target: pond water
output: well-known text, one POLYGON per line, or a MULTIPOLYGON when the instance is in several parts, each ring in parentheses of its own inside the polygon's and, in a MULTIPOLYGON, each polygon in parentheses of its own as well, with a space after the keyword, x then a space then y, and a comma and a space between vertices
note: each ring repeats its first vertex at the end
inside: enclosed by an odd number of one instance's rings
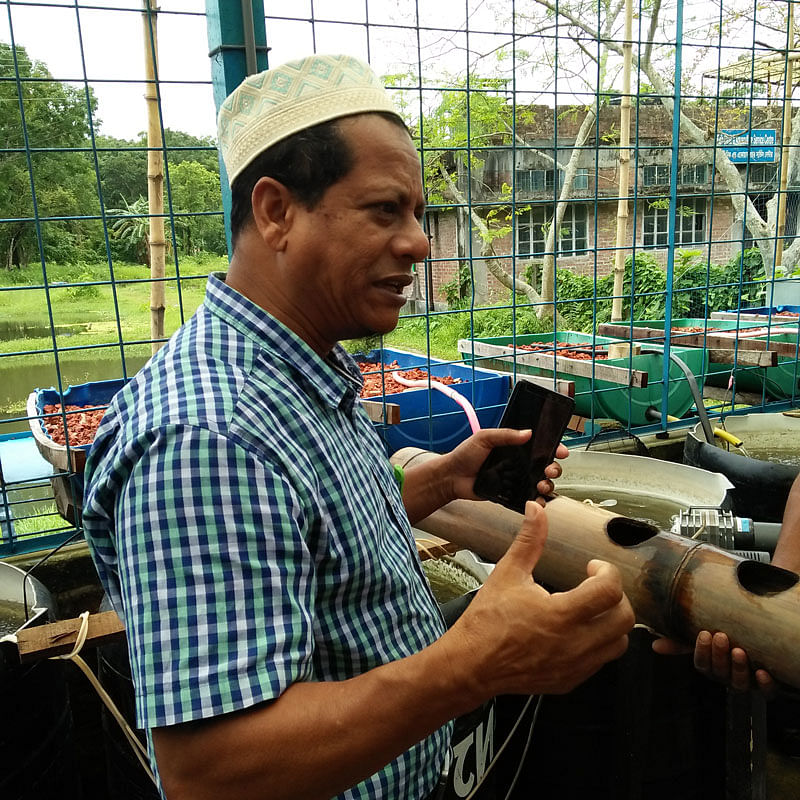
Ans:
MULTIPOLYGON (((24 324, 18 322, 0 321, 0 341, 7 341, 11 340, 50 337, 52 329, 48 323, 24 324)), ((61 325, 55 326, 55 332, 57 336, 70 336, 82 333, 89 329, 89 323, 77 323, 79 324, 61 325)))
MULTIPOLYGON (((29 365, 9 356, 0 360, 0 434, 28 430, 29 426, 26 420, 15 422, 3 422, 11 418, 24 416, 27 398, 36 388, 48 388, 58 385, 58 377, 54 363, 29 365)), ((60 358, 62 387, 94 381, 123 378, 122 358, 117 350, 109 349, 98 350, 98 357, 93 360, 60 358)), ((147 357, 125 357, 125 364, 128 377, 132 377, 147 361, 147 357)))
POLYGON ((800 453, 796 448, 790 449, 771 446, 761 447, 756 444, 747 444, 744 452, 740 449, 730 448, 729 452, 756 459, 784 465, 800 467, 800 453))

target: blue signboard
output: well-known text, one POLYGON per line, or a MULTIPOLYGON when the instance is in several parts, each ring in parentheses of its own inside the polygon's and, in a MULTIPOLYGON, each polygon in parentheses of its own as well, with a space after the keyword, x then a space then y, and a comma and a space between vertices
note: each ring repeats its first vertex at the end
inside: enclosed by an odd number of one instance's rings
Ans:
POLYGON ((735 129, 733 130, 721 130, 717 137, 717 145, 721 147, 733 163, 770 163, 776 161, 776 150, 777 138, 775 129, 735 129))

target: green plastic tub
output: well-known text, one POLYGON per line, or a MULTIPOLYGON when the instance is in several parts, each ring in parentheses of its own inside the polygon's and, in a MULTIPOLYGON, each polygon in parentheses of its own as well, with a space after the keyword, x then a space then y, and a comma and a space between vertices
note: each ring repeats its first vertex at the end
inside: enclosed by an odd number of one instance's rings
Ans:
MULTIPOLYGON (((641 347, 649 352, 604 360, 589 360, 594 367, 595 374, 579 375, 564 372, 557 364, 556 377, 574 382, 576 414, 585 417, 614 419, 629 427, 653 423, 646 411, 652 406, 660 412, 664 389, 663 382, 663 344, 644 342, 641 347), (646 386, 632 386, 607 380, 597 374, 604 365, 625 370, 641 371, 647 375, 646 386)), ((513 336, 469 339, 459 341, 459 349, 463 359, 482 368, 508 372, 516 370, 517 374, 553 378, 553 369, 520 363, 518 359, 526 354, 523 350, 512 351, 513 336), (477 354, 473 342, 480 343, 477 354)), ((694 398, 683 371, 673 361, 670 365, 667 393, 667 413, 679 418, 694 406, 694 398)), ((589 348, 593 345, 624 344, 626 340, 563 330, 555 335, 556 342, 589 348)), ((706 354, 702 349, 673 347, 672 351, 684 362, 695 377, 703 376, 706 365, 706 354)), ((517 345, 553 341, 553 333, 520 335, 515 338, 517 345)))
MULTIPOLYGON (((764 368, 750 367, 737 367, 735 372, 737 390, 761 393, 763 389, 771 399, 783 400, 800 394, 800 358, 788 355, 779 355, 777 366, 764 368)), ((708 383, 726 383, 734 364, 712 364, 708 383)), ((798 333, 772 333, 768 339, 772 342, 787 342, 795 346, 798 341, 798 333)), ((755 338, 766 340, 767 336, 755 338)))
MULTIPOLYGON (((711 333, 718 331, 725 332, 733 330, 764 327, 765 329, 769 326, 766 320, 739 320, 694 318, 672 318, 671 323, 671 328, 685 328, 700 327, 711 333)), ((662 330, 665 328, 665 319, 650 319, 649 320, 623 321, 615 324, 623 326, 643 327, 662 330)), ((772 318, 771 328, 789 325, 797 325, 797 320, 772 318)), ((680 343, 680 333, 672 333, 672 341, 675 345, 680 343)))
MULTIPOLYGON (((777 366, 763 368, 752 366, 737 366, 735 371, 737 390, 759 393, 765 390, 772 399, 785 399, 797 394, 800 389, 800 364, 794 357, 781 355, 777 366)), ((781 328, 796 328, 798 324, 797 319, 773 317, 770 322, 768 318, 760 320, 740 320, 693 318, 678 318, 671 321, 672 327, 702 327, 709 332, 751 329, 756 328, 770 328, 769 341, 797 343, 797 333, 780 333, 781 328)), ((710 385, 726 386, 734 363, 716 363, 708 362, 706 380, 710 385)), ((657 329, 663 330, 666 322, 662 320, 638 320, 633 323, 634 327, 657 329)), ((677 345, 680 341, 680 333, 673 333, 672 342, 677 345)), ((765 336, 752 337, 761 340, 767 340, 766 332, 765 336)), ((623 321, 619 325, 631 325, 630 321, 623 321)))

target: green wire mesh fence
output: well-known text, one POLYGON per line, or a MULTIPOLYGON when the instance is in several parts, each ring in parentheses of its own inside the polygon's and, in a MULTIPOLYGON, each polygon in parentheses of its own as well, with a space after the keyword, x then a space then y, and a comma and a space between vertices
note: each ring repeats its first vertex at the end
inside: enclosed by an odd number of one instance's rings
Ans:
MULTIPOLYGON (((421 366, 434 375, 462 375, 466 396, 496 421, 508 394, 480 394, 498 374, 533 379, 575 396, 577 413, 570 440, 583 443, 609 422, 634 434, 697 423, 699 401, 713 418, 743 410, 782 410, 798 402, 799 239, 797 235, 800 122, 792 98, 800 76, 794 3, 729 0, 714 3, 626 0, 443 0, 299 0, 290 4, 166 0, 161 4, 4 1, 0 24, 0 133, 0 554, 42 548, 79 533, 80 471, 92 425, 91 408, 100 408, 201 303, 206 275, 226 268, 228 195, 215 148, 215 107, 248 72, 314 52, 347 52, 369 61, 393 93, 419 148, 428 202, 429 259, 417 266, 399 327, 385 338, 347 344, 374 362, 421 366)), ((461 424, 461 410, 440 407, 428 391, 401 412, 421 425, 418 443, 436 450, 461 424)), ((381 375, 374 400, 395 402, 381 375)), ((392 426, 380 425, 389 449, 399 443, 392 426)))

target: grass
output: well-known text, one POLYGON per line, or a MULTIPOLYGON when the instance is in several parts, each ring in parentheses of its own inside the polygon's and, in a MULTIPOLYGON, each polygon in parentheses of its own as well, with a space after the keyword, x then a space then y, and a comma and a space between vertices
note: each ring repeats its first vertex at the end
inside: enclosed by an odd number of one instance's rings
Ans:
MULTIPOLYGON (((54 349, 69 348, 70 359, 97 359, 98 345, 116 346, 124 342, 126 356, 148 357, 150 353, 150 281, 147 267, 135 264, 114 263, 113 288, 108 263, 70 265, 47 264, 48 290, 44 289, 40 265, 14 270, 0 270, 0 299, 5 309, 3 324, 11 328, 20 327, 21 337, 0 339, 0 355, 13 355, 29 365, 52 363, 54 349), (51 317, 56 340, 50 335, 51 317)), ((462 360, 457 348, 458 338, 469 338, 471 329, 476 336, 508 334, 514 324, 508 307, 472 311, 435 313, 425 317, 402 317, 396 329, 383 339, 384 347, 408 350, 450 361, 462 360)), ((166 286, 165 335, 169 336, 191 315, 202 301, 205 290, 205 278, 211 271, 223 271, 228 267, 226 258, 205 255, 197 258, 182 258, 180 262, 181 281, 176 280, 174 269, 168 273, 166 286)), ((518 333, 547 328, 548 323, 537 323, 528 310, 517 310, 516 323, 518 333)), ((352 353, 380 346, 380 337, 344 343, 352 353)))
MULTIPOLYGON (((53 349, 70 348, 70 358, 91 360, 97 357, 96 345, 124 342, 145 342, 126 346, 126 355, 147 357, 150 352, 150 287, 147 268, 140 265, 114 264, 114 290, 108 264, 47 265, 48 289, 44 289, 40 266, 20 270, 0 271, 0 295, 4 309, 3 324, 12 330, 19 326, 22 338, 10 338, 0 341, 0 354, 17 354, 31 365, 51 362, 53 349), (50 334, 51 316, 55 339, 50 334)), ((226 258, 182 259, 180 266, 181 281, 168 272, 166 286, 165 335, 169 336, 202 302, 205 289, 205 276, 210 272, 227 268, 226 258)))
POLYGON ((58 513, 54 503, 43 508, 41 512, 33 516, 13 520, 15 536, 18 537, 30 536, 45 533, 55 533, 71 529, 71 526, 58 513))

